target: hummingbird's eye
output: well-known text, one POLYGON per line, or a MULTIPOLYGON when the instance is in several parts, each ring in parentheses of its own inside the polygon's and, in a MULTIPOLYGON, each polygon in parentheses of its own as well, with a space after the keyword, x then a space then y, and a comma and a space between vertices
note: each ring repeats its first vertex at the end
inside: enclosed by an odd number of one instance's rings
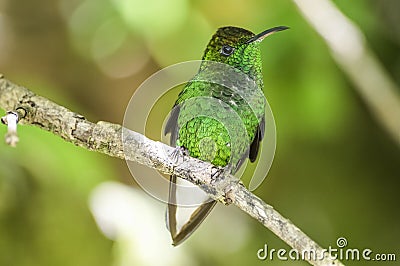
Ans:
POLYGON ((221 54, 225 56, 229 56, 233 53, 234 49, 234 48, 228 45, 223 45, 220 51, 221 54))

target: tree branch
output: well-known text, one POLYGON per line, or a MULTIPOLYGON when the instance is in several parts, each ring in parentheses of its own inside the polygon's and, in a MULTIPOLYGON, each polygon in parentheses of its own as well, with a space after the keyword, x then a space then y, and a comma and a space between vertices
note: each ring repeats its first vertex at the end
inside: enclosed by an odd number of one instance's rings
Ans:
POLYGON ((169 155, 175 149, 160 142, 153 141, 138 133, 131 131, 127 131, 122 134, 123 127, 119 125, 101 121, 97 123, 88 122, 84 117, 65 108, 5 79, 0 74, 0 108, 17 113, 21 124, 34 125, 51 132, 69 142, 87 149, 123 159, 137 162, 169 175, 173 174, 189 181, 201 187, 210 197, 226 204, 232 203, 267 227, 290 246, 298 251, 300 255, 306 253, 315 252, 316 258, 304 256, 312 265, 344 265, 329 254, 292 223, 281 215, 269 205, 247 190, 235 177, 227 175, 216 179, 214 173, 219 170, 209 163, 185 156, 183 163, 175 164, 170 160, 169 155))
POLYGON ((320 35, 330 49, 333 57, 342 70, 350 79, 354 84, 356 90, 363 99, 376 119, 400 146, 400 100, 399 89, 395 82, 389 76, 384 67, 377 58, 369 47, 365 37, 360 28, 341 12, 331 0, 322 0, 318 1, 310 0, 293 0, 304 17, 310 24, 320 35))

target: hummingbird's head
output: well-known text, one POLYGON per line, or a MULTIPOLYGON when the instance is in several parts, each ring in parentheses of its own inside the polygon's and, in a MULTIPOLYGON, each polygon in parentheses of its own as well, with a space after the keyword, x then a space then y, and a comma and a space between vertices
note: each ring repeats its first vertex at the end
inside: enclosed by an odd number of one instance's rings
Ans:
POLYGON ((264 38, 276 32, 288 29, 288 27, 282 26, 271 28, 257 35, 245 29, 237 27, 228 26, 219 28, 210 40, 204 53, 203 60, 209 60, 227 64, 240 70, 249 75, 254 79, 261 75, 261 57, 259 45, 264 38))

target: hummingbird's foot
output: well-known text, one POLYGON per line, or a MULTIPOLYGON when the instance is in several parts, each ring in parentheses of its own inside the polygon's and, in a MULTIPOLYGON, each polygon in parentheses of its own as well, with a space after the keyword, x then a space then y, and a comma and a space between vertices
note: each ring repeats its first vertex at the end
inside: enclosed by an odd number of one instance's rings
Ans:
POLYGON ((171 152, 170 157, 173 160, 174 164, 179 164, 179 162, 183 162, 184 160, 184 156, 188 156, 189 155, 187 149, 183 147, 178 146, 171 152))
POLYGON ((216 166, 212 168, 216 170, 214 171, 216 172, 212 173, 211 178, 212 180, 216 181, 220 178, 218 177, 223 177, 224 174, 228 174, 231 173, 232 169, 232 165, 229 164, 223 167, 220 167, 216 166))
POLYGON ((211 168, 215 169, 215 170, 211 175, 211 180, 214 180, 211 182, 214 182, 218 180, 221 175, 222 177, 225 172, 226 174, 226 170, 225 167, 221 167, 215 166, 211 168))

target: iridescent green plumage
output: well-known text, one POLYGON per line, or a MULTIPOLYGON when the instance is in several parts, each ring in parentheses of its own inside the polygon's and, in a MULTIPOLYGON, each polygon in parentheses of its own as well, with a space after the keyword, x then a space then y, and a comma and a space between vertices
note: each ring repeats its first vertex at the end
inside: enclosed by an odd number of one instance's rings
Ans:
MULTIPOLYGON (((209 82, 205 82, 196 75, 183 90, 179 95, 175 105, 180 106, 179 114, 176 125, 179 129, 175 145, 186 148, 190 156, 210 162, 217 166, 226 166, 230 161, 234 165, 238 164, 243 154, 249 151, 250 145, 258 131, 262 134, 263 128, 259 128, 264 116, 265 103, 263 98, 259 97, 250 103, 246 103, 246 99, 231 89, 233 81, 225 80, 225 86, 209 82), (231 123, 237 123, 236 128, 241 129, 241 125, 245 125, 248 136, 241 136, 242 143, 237 143, 237 149, 231 151, 231 141, 225 125, 214 118, 224 119, 224 113, 215 112, 215 117, 195 116, 203 109, 218 110, 218 102, 200 101, 200 104, 184 104, 186 100, 200 97, 212 97, 225 103, 239 115, 241 120, 229 121, 231 123), (205 148, 208 142, 212 143, 211 155, 205 148), (187 122, 186 116, 196 117, 187 122)), ((249 39, 256 35, 244 29, 232 27, 225 27, 219 29, 213 37, 206 48, 203 60, 219 62, 234 67, 254 80, 257 86, 250 88, 241 88, 245 94, 250 96, 256 94, 255 90, 261 91, 263 87, 260 50, 258 41, 247 43, 249 39), (228 46, 234 49, 231 55, 224 55, 220 50, 228 46)), ((199 73, 204 74, 207 62, 206 61, 201 67, 199 73)), ((213 76, 219 73, 208 73, 213 76)), ((252 152, 257 155, 257 150, 252 152)))
MULTIPOLYGON (((217 30, 208 44, 198 73, 187 84, 179 95, 165 129, 165 133, 171 133, 171 144, 183 149, 191 156, 211 163, 217 166, 226 167, 234 174, 247 157, 252 162, 256 160, 260 143, 264 133, 264 119, 265 99, 262 91, 263 87, 262 66, 260 51, 260 43, 262 39, 271 33, 285 29, 287 27, 277 27, 256 35, 245 29, 234 27, 224 27, 217 30)), ((201 205, 193 214, 178 233, 176 218, 176 178, 171 176, 170 199, 169 207, 167 211, 168 224, 175 246, 187 238, 199 225, 215 204, 213 200, 201 205)))

